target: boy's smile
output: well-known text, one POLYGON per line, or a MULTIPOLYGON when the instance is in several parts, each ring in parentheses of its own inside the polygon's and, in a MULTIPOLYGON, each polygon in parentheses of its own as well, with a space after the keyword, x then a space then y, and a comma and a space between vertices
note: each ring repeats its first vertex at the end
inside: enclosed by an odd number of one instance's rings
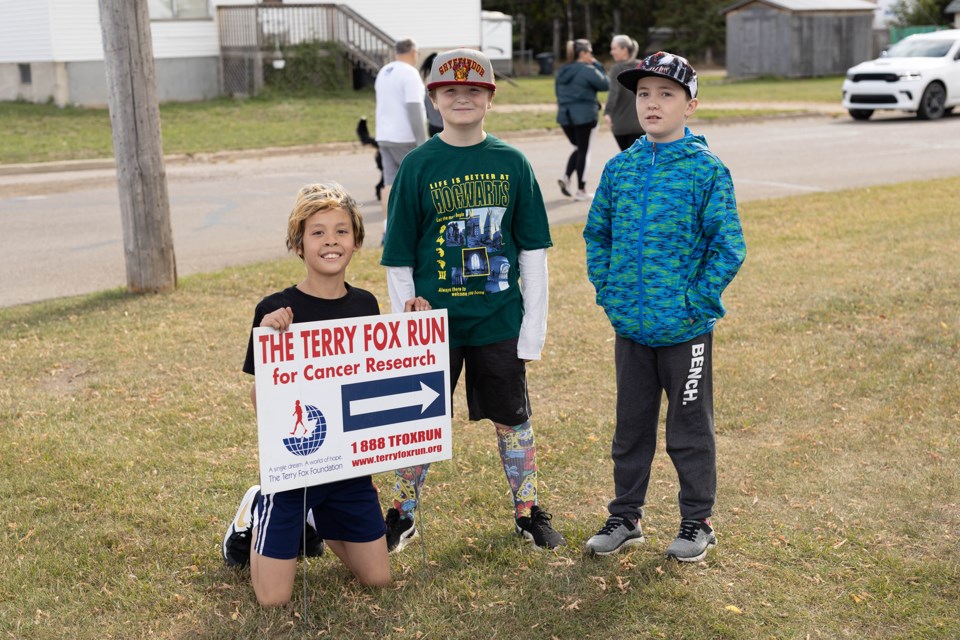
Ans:
POLYGON ((686 119, 696 111, 698 99, 688 100, 685 90, 680 84, 672 80, 655 76, 648 76, 640 79, 637 84, 636 93, 636 108, 639 121, 651 142, 669 142, 683 138, 686 119))

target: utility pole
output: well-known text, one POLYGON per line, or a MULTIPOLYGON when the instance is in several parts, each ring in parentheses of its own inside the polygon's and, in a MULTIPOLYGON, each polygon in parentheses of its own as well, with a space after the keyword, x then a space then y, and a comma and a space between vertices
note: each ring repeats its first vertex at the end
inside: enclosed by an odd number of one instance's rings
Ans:
POLYGON ((123 0, 99 0, 108 100, 123 227, 123 239, 128 291, 132 293, 165 292, 176 288, 177 277, 164 162, 163 158, 153 53, 147 2, 123 0))

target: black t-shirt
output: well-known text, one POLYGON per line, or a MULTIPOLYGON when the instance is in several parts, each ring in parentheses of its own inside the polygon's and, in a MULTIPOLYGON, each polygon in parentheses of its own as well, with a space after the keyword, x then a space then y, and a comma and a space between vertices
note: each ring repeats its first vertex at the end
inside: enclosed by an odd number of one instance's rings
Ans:
MULTIPOLYGON (((293 286, 265 297, 256 307, 252 329, 259 327, 264 316, 280 308, 289 307, 293 310, 293 323, 300 323, 379 315, 379 303, 372 293, 345 283, 347 294, 339 299, 323 299, 306 294, 293 286)), ((243 371, 251 375, 255 373, 253 349, 253 330, 251 330, 243 371)))

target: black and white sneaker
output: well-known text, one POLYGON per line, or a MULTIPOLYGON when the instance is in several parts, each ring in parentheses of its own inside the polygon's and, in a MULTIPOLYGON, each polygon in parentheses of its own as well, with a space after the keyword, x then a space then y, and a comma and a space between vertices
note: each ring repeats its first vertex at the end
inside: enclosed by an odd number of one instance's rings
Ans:
POLYGON ((415 523, 415 519, 411 517, 401 516, 399 511, 395 508, 389 508, 385 519, 386 529, 386 536, 388 553, 392 553, 399 552, 418 536, 418 532, 415 523))
POLYGON ((304 540, 301 541, 300 554, 309 557, 319 557, 323 555, 325 547, 324 539, 320 538, 316 528, 312 508, 307 514, 304 540))
POLYGON ((550 523, 552 516, 535 504, 531 509, 530 516, 523 516, 516 519, 516 533, 539 548, 553 549, 567 544, 561 534, 554 529, 550 523))
MULTIPOLYGON (((243 568, 249 565, 252 542, 252 530, 254 522, 254 511, 260 496, 260 485, 254 485, 244 495, 234 519, 228 528, 222 544, 222 557, 228 566, 243 568)), ((301 541, 299 556, 318 557, 323 555, 325 548, 325 544, 316 531, 312 511, 308 511, 305 541, 301 541)))
POLYGON ((236 514, 225 534, 222 545, 222 556, 227 566, 244 567, 249 565, 251 545, 251 532, 253 525, 254 513, 260 494, 260 485, 254 485, 246 492, 241 501, 236 514))

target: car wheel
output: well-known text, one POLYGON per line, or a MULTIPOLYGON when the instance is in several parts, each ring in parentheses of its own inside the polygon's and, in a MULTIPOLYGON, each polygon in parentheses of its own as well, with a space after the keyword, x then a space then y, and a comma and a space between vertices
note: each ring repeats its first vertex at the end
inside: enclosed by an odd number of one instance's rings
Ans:
POLYGON ((937 119, 943 116, 945 112, 946 93, 945 88, 941 84, 934 82, 925 89, 921 99, 917 114, 920 119, 929 120, 937 119))
POLYGON ((848 110, 851 117, 856 120, 868 120, 873 114, 875 110, 857 109, 848 110))

